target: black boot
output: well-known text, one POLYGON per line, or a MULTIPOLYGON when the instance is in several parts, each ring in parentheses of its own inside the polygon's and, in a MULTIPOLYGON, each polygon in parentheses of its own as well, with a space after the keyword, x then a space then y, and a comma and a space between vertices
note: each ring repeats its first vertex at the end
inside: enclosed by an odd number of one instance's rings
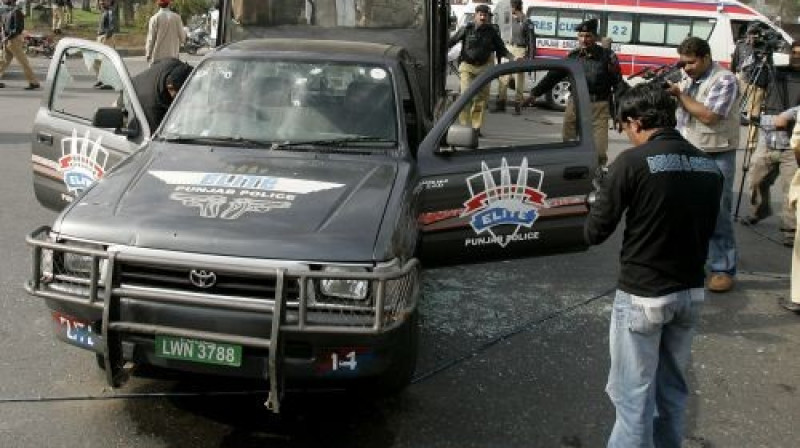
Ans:
POLYGON ((506 102, 503 100, 497 100, 494 108, 489 111, 492 113, 504 113, 506 109, 506 102))

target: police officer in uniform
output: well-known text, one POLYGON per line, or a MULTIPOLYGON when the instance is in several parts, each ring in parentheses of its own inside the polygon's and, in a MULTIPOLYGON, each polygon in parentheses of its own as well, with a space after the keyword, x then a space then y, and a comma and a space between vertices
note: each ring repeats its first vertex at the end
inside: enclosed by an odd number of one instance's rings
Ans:
MULTIPOLYGON (((476 5, 474 22, 467 24, 459 29, 450 39, 448 45, 450 49, 461 41, 462 47, 460 58, 459 71, 461 93, 465 92, 474 79, 494 64, 494 55, 507 58, 512 60, 521 59, 514 56, 506 47, 502 40, 497 28, 491 24, 489 18, 491 14, 490 8, 485 4, 476 5)), ((460 113, 459 122, 463 125, 470 125, 481 135, 480 130, 482 126, 490 92, 490 83, 487 84, 460 113)))
MULTIPOLYGON (((534 27, 522 10, 522 0, 510 0, 511 11, 508 20, 501 20, 502 23, 509 23, 508 27, 503 27, 501 34, 510 51, 518 58, 534 58, 536 48, 536 37, 534 27)), ((513 75, 503 76, 499 79, 498 99, 495 108, 490 112, 504 112, 506 108, 507 93, 511 79, 514 81, 514 86, 510 86, 516 91, 513 115, 520 115, 525 83, 524 72, 518 72, 513 75)), ((499 10, 495 10, 496 15, 499 10)))
MULTIPOLYGON (((608 133, 610 114, 609 100, 614 89, 624 90, 628 86, 622 78, 619 62, 616 55, 612 50, 604 48, 597 43, 598 19, 590 19, 576 26, 578 47, 568 53, 567 58, 579 60, 583 66, 592 104, 592 114, 593 134, 600 166, 607 164, 608 133)), ((551 90, 555 85, 566 77, 566 73, 562 72, 550 71, 532 90, 530 98, 526 101, 525 106, 532 105, 535 98, 551 90)), ((564 118, 563 137, 565 141, 577 139, 577 118, 574 102, 569 101, 566 108, 564 118)))

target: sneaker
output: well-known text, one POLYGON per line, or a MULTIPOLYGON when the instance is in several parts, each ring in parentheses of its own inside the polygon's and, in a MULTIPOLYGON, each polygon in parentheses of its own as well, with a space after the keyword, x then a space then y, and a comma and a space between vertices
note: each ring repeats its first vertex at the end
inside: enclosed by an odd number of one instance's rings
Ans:
POLYGON ((114 87, 110 85, 104 84, 99 87, 98 88, 98 89, 103 90, 110 90, 114 89, 114 87))
POLYGON ((784 297, 780 297, 778 301, 779 305, 786 310, 800 315, 800 303, 789 300, 784 297))
POLYGON ((98 81, 92 86, 95 88, 100 88, 104 85, 103 82, 99 81, 98 81))
POLYGON ((26 90, 35 90, 40 88, 40 84, 38 83, 32 83, 23 89, 26 90))
POLYGON ((709 279, 707 287, 709 291, 719 293, 727 292, 731 290, 733 286, 734 280, 732 276, 728 274, 724 273, 712 273, 709 279))

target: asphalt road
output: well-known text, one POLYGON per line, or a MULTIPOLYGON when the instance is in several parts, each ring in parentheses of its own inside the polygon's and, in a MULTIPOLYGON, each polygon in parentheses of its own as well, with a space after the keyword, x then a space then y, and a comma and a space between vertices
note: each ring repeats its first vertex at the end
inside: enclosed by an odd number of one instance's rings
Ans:
MULTIPOLYGON (((15 64, 5 78, 7 88, 0 91, 0 229, 0 310, 0 446, 5 447, 438 447, 602 447, 613 423, 613 409, 603 391, 608 364, 607 327, 615 280, 620 231, 606 245, 581 253, 431 270, 425 272, 421 354, 414 383, 399 396, 381 399, 361 398, 334 392, 289 391, 281 416, 273 416, 262 407, 264 385, 239 383, 212 378, 182 378, 160 374, 133 378, 123 389, 109 390, 91 354, 56 341, 51 334, 49 314, 42 302, 26 295, 22 285, 28 274, 30 257, 23 236, 37 226, 51 223, 55 215, 39 206, 32 195, 29 134, 41 93, 23 91, 24 79, 15 64)), ((784 313, 775 304, 777 296, 787 293, 791 251, 781 245, 775 217, 752 228, 737 227, 741 256, 739 281, 733 293, 709 296, 693 353, 688 447, 792 447, 800 445, 798 389, 800 385, 800 317, 784 313)), ((127 60, 133 73, 145 68, 140 57, 127 60)), ((612 137, 612 156, 626 146, 619 136, 612 137)), ((48 60, 34 59, 41 80, 48 60)))

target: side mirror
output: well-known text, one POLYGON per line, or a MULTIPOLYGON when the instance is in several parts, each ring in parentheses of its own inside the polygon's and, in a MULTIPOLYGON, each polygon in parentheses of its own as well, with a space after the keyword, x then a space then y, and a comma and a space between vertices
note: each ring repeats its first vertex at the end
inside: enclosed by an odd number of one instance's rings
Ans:
POLYGON ((478 135, 476 130, 471 127, 458 124, 454 124, 450 126, 446 135, 445 142, 448 148, 442 148, 441 152, 448 152, 453 150, 457 147, 463 148, 474 149, 478 149, 478 135))
POLYGON ((92 126, 99 128, 114 129, 116 134, 124 135, 128 138, 136 138, 139 134, 139 130, 134 127, 128 128, 124 128, 125 114, 121 108, 115 107, 103 107, 97 109, 92 120, 92 126))
POLYGON ((92 124, 93 127, 106 128, 122 128, 124 121, 124 115, 122 109, 115 107, 103 107, 97 109, 93 117, 92 124))

